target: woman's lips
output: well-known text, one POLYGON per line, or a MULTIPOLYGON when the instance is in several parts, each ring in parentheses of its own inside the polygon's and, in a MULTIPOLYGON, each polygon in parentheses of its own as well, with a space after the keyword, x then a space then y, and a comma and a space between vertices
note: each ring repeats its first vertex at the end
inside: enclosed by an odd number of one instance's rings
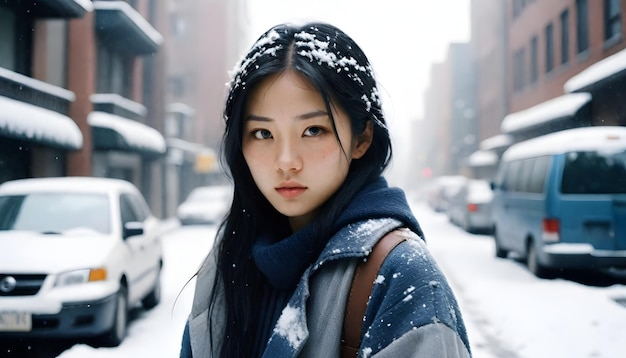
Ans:
POLYGON ((294 198, 298 196, 303 193, 306 189, 306 187, 278 187, 280 188, 276 188, 277 192, 282 196, 286 198, 294 198))

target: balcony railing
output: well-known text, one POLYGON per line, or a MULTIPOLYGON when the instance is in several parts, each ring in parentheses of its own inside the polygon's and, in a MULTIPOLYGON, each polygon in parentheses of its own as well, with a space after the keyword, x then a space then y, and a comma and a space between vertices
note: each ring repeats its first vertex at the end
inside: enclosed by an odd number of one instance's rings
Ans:
POLYGON ((94 111, 105 112, 141 122, 144 117, 146 116, 147 110, 143 105, 121 96, 117 94, 109 93, 102 93, 100 94, 95 94, 90 97, 92 104, 93 102, 94 111))
POLYGON ((69 106, 75 99, 74 93, 65 89, 0 67, 0 95, 9 98, 28 103, 66 115, 68 114, 69 106))

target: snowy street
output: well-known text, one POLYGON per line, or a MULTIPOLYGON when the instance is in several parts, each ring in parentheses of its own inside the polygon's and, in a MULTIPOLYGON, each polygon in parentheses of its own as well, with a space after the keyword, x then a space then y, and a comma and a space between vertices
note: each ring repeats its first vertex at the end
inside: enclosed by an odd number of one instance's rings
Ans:
MULTIPOLYGON (((454 288, 466 321, 475 358, 495 358, 578 357, 609 358, 622 357, 626 351, 626 308, 615 301, 626 300, 626 279, 619 284, 606 279, 589 278, 587 284, 578 283, 585 278, 541 280, 531 275, 523 264, 512 259, 496 259, 493 250, 493 242, 490 236, 468 234, 449 223, 446 215, 433 212, 424 203, 417 203, 412 207, 427 236, 428 244, 454 288)), ((162 277, 164 292, 162 303, 152 311, 135 310, 126 340, 117 348, 93 348, 84 344, 78 344, 64 351, 59 358, 75 358, 176 357, 178 353, 183 326, 190 307, 194 281, 188 283, 212 243, 215 227, 198 227, 173 228, 163 237, 165 266, 162 277)))
POLYGON ((595 357, 615 358, 624 356, 626 349, 626 307, 615 302, 626 300, 626 280, 622 279, 617 285, 613 280, 597 275, 586 277, 575 275, 567 279, 562 278, 543 280, 532 275, 523 263, 510 259, 496 259, 494 252, 493 237, 469 234, 450 224, 445 214, 435 213, 424 204, 418 203, 412 207, 426 234, 428 244, 454 289, 465 318, 475 358, 595 357), (585 285, 576 281, 590 281, 585 285))

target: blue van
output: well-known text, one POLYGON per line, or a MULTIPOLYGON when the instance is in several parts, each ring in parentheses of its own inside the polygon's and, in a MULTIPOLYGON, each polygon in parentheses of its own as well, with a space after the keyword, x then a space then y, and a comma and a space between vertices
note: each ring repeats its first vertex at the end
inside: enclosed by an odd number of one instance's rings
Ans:
POLYGON ((547 277, 559 269, 599 269, 613 267, 626 267, 626 127, 616 126, 596 126, 564 130, 514 144, 504 152, 492 186, 494 190, 493 208, 495 253, 497 257, 504 258, 512 251, 525 260, 530 271, 538 277, 547 277))

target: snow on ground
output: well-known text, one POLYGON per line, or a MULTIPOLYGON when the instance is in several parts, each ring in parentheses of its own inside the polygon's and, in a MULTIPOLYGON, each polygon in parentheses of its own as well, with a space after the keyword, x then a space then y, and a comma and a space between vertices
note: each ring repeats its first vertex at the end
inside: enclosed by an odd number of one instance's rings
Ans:
POLYGON ((563 279, 542 280, 533 276, 524 265, 512 259, 497 259, 494 254, 493 237, 485 235, 471 235, 448 223, 447 215, 431 211, 424 203, 415 203, 413 209, 425 232, 428 244, 454 289, 466 321, 475 358, 594 357, 626 357, 626 307, 616 304, 615 299, 626 298, 626 286, 617 284, 607 287, 593 287, 563 279))

